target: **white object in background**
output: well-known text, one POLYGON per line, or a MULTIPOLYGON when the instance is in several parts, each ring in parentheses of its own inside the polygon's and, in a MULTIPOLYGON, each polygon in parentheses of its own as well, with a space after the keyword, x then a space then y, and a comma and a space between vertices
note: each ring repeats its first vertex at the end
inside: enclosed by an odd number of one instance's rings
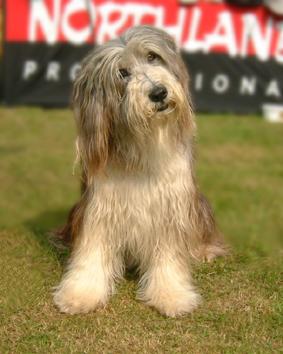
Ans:
POLYGON ((265 6, 271 11, 275 14, 278 15, 283 15, 283 0, 265 0, 264 3, 265 6))
POLYGON ((264 104, 262 107, 264 117, 267 121, 276 123, 279 122, 283 123, 283 105, 277 104, 264 104))

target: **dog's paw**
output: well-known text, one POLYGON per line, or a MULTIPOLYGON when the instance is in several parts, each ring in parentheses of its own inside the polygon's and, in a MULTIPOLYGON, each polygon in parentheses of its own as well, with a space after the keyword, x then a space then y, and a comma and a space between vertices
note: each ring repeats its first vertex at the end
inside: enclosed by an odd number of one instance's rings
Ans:
POLYGON ((204 259, 206 262, 210 262, 214 260, 215 258, 219 257, 223 257, 229 254, 228 248, 223 245, 212 245, 207 247, 204 253, 204 259))
POLYGON ((199 305, 201 301, 201 296, 196 293, 192 290, 182 294, 175 294, 175 296, 169 295, 165 293, 160 295, 159 297, 146 302, 146 304, 157 309, 160 313, 166 316, 170 317, 174 317, 183 315, 191 312, 199 305))
POLYGON ((105 306, 106 302, 106 298, 97 296, 95 293, 86 289, 82 289, 72 288, 64 286, 59 286, 54 293, 54 303, 62 313, 75 314, 83 313, 87 313, 101 307, 105 306))
POLYGON ((224 245, 219 243, 220 244, 211 244, 202 246, 199 250, 197 254, 197 258, 202 261, 204 262, 208 262, 208 263, 212 262, 215 258, 219 257, 223 257, 229 255, 229 249, 228 247, 224 245))

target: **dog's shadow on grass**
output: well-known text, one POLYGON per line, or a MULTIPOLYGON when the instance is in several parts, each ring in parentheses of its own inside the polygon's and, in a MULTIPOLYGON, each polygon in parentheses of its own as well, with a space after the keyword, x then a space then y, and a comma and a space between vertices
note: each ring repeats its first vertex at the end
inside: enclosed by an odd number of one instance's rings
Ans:
POLYGON ((65 264, 67 258, 69 254, 69 248, 64 245, 56 235, 56 231, 60 229, 66 222, 70 208, 69 209, 53 210, 49 210, 44 212, 40 214, 36 217, 32 219, 26 220, 24 224, 27 229, 33 234, 40 247, 46 251, 50 252, 58 259, 61 264, 65 264))

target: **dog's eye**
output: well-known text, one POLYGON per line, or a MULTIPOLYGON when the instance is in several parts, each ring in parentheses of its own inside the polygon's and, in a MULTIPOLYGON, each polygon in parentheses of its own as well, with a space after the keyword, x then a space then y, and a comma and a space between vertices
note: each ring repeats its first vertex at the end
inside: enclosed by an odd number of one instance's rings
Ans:
POLYGON ((126 78, 130 76, 130 74, 128 70, 126 69, 121 69, 120 68, 119 73, 122 78, 126 78))
POLYGON ((160 59, 160 56, 157 54, 153 52, 149 52, 147 56, 147 58, 148 62, 152 62, 158 59, 160 59))

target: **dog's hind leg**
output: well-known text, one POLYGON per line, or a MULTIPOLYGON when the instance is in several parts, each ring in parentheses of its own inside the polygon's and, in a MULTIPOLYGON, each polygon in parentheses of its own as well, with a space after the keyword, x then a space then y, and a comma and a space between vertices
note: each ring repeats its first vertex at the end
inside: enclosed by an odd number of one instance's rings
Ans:
POLYGON ((214 217, 212 209, 207 199, 201 194, 199 194, 197 204, 197 226, 198 232, 200 236, 200 245, 195 255, 200 260, 210 262, 215 258, 219 256, 224 256, 229 253, 229 249, 224 243, 223 238, 217 227, 214 217))

